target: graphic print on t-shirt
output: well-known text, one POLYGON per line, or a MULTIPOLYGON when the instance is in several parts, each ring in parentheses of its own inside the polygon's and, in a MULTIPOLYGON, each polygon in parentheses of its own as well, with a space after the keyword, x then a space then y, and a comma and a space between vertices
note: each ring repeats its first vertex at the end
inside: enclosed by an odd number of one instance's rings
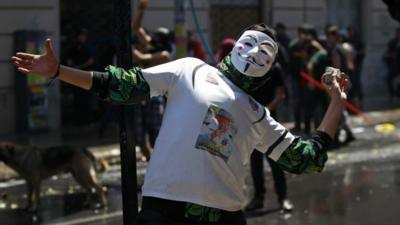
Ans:
POLYGON ((237 133, 237 129, 234 125, 233 117, 230 113, 223 109, 222 109, 215 105, 210 105, 206 114, 201 128, 201 132, 198 137, 196 143, 196 148, 207 151, 212 154, 216 156, 220 157, 225 161, 227 161, 232 153, 233 149, 233 145, 232 140, 237 133))

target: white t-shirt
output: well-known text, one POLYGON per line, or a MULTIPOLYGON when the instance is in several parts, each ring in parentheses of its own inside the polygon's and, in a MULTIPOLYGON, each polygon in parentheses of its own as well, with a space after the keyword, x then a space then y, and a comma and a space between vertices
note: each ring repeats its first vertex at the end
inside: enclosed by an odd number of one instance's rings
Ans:
POLYGON ((171 200, 188 202, 229 211, 236 211, 242 209, 246 201, 243 189, 246 172, 245 166, 248 162, 251 153, 255 148, 263 152, 267 152, 272 159, 278 160, 283 151, 290 145, 294 138, 286 129, 272 118, 268 110, 232 83, 217 69, 196 58, 184 58, 147 69, 142 71, 144 79, 148 82, 152 96, 167 95, 167 103, 162 124, 146 174, 143 189, 143 196, 148 196, 171 200))

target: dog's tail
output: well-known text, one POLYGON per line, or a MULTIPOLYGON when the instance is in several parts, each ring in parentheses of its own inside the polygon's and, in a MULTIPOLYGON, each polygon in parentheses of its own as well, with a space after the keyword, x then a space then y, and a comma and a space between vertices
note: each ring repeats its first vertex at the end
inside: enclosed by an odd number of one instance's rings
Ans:
POLYGON ((85 148, 84 152, 93 163, 95 166, 96 172, 104 173, 104 172, 108 171, 109 167, 109 166, 108 162, 104 159, 96 159, 92 152, 85 148))

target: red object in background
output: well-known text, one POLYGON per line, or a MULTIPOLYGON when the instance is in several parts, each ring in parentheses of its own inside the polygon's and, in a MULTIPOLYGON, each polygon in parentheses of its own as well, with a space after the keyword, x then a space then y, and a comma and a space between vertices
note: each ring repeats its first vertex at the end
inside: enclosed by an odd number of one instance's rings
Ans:
POLYGON ((223 40, 220 46, 220 48, 216 56, 218 64, 224 57, 230 53, 234 45, 235 41, 235 40, 231 38, 227 38, 223 40))
POLYGON ((201 42, 197 40, 194 40, 190 42, 191 47, 190 45, 192 51, 193 57, 200 59, 204 61, 206 57, 206 55, 204 49, 202 46, 201 42))
MULTIPOLYGON (((374 119, 369 116, 365 115, 362 111, 355 106, 350 103, 346 101, 345 102, 345 107, 349 110, 357 115, 362 117, 366 122, 370 124, 374 123, 374 119)), ((325 89, 323 85, 318 81, 314 79, 311 75, 305 72, 301 72, 301 77, 305 80, 313 85, 322 91, 325 91, 325 89)))

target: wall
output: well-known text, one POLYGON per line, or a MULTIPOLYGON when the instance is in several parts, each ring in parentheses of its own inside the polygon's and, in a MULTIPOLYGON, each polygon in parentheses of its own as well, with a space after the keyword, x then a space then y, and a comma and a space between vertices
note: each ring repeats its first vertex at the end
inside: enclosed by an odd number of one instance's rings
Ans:
POLYGON ((296 31, 298 26, 306 23, 314 25, 318 31, 322 31, 327 21, 326 12, 326 2, 322 0, 295 0, 297 1, 289 0, 274 0, 264 5, 267 7, 272 7, 272 16, 270 24, 274 25, 279 22, 286 24, 288 32, 293 38, 296 34, 296 31))
POLYGON ((261 10, 258 6, 260 0, 250 0, 246 1, 234 0, 210 0, 210 10, 209 10, 211 25, 210 23, 211 35, 211 40, 210 44, 214 53, 217 53, 220 47, 222 41, 226 38, 236 38, 243 30, 245 28, 251 25, 260 21, 260 14, 261 10))
POLYGON ((363 18, 364 22, 363 29, 364 33, 363 37, 367 45, 367 51, 364 63, 362 79, 364 82, 363 86, 366 99, 368 99, 371 106, 370 108, 374 110, 385 105, 390 104, 388 96, 386 81, 385 80, 387 71, 382 59, 387 43, 390 39, 394 37, 394 31, 400 24, 391 18, 386 6, 381 0, 369 0, 364 2, 363 9, 363 18))
MULTIPOLYGON (((57 0, 0 0, 0 7, 0 68, 0 135, 8 135, 15 132, 15 122, 17 118, 15 118, 15 88, 14 69, 9 59, 13 54, 13 31, 23 29, 40 29, 48 31, 50 36, 53 40, 57 52, 59 52, 59 1, 57 0)), ((57 84, 50 88, 49 100, 50 112, 50 123, 52 128, 59 128, 59 101, 58 86, 57 84)))

